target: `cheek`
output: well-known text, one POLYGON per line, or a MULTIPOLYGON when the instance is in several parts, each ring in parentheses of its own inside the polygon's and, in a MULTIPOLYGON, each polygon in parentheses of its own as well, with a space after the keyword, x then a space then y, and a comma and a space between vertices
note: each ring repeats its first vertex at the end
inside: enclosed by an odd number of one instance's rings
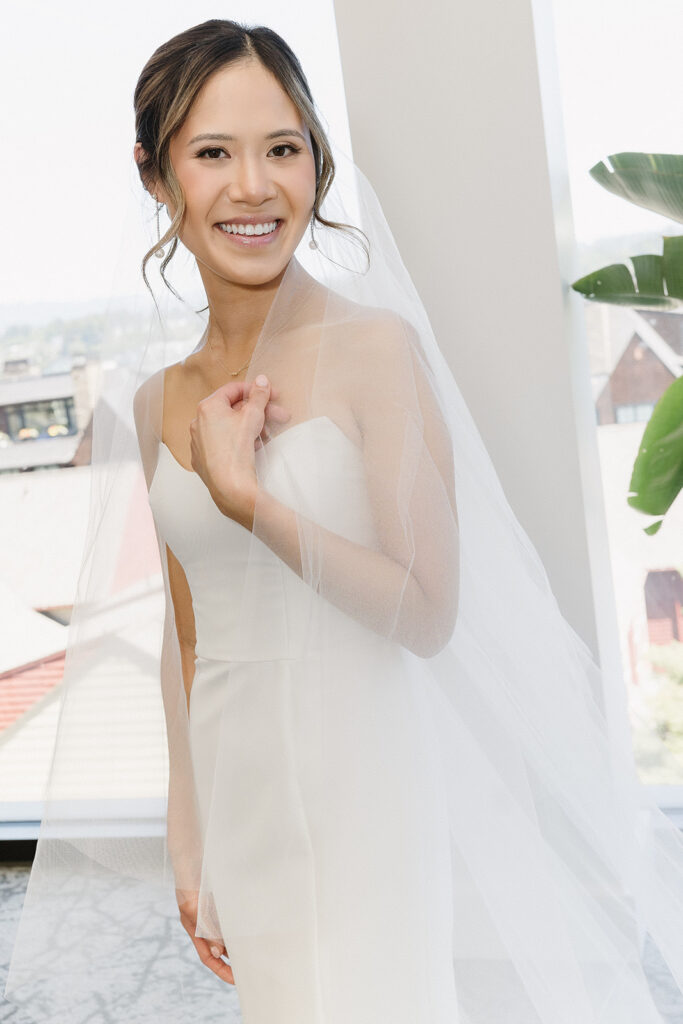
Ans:
POLYGON ((181 175, 177 174, 178 180, 185 197, 188 217, 191 219, 195 213, 199 213, 210 198, 209 191, 205 177, 198 168, 186 167, 181 175))
POLYGON ((298 181, 296 190, 299 203, 305 209, 307 213, 311 210, 315 201, 316 189, 315 167, 312 159, 310 165, 305 174, 302 175, 298 181))

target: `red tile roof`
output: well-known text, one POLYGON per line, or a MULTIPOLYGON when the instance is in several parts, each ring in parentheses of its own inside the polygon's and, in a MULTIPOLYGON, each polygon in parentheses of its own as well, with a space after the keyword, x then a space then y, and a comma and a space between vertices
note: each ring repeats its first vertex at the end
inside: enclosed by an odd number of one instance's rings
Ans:
POLYGON ((0 733, 14 723, 27 711, 59 685, 63 677, 65 658, 65 651, 57 655, 16 671, 0 675, 0 733))

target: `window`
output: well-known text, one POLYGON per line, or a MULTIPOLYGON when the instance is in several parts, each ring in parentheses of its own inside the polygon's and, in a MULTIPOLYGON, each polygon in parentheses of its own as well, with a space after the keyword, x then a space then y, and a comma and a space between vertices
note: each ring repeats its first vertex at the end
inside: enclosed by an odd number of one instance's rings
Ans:
MULTIPOLYGON (((635 510, 627 502, 632 469, 647 422, 659 398, 683 369, 683 316, 678 310, 655 311, 589 302, 575 296, 583 311, 596 413, 595 417, 622 662, 638 774, 642 781, 662 789, 661 806, 683 806, 683 632, 680 607, 683 570, 683 504, 677 499, 656 535, 643 532, 653 519, 635 510)), ((678 119, 662 98, 671 92, 671 69, 678 62, 677 41, 683 28, 683 8, 661 0, 642 5, 605 0, 597 7, 591 0, 554 0, 554 16, 570 184, 578 257, 576 278, 634 255, 662 252, 662 235, 683 235, 683 227, 601 189, 589 174, 589 169, 615 152, 683 152, 678 119)))
POLYGON ((616 422, 620 423, 648 421, 656 403, 651 402, 649 403, 621 404, 615 407, 616 422))

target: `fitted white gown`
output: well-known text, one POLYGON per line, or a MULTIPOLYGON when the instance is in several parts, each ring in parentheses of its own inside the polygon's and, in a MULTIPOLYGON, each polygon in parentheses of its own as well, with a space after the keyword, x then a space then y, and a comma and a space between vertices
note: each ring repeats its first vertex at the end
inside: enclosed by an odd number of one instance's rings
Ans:
MULTIPOLYGON (((326 601, 324 623, 333 630, 338 657, 320 675, 307 632, 313 602, 324 600, 254 535, 219 512, 201 478, 181 465, 162 442, 149 498, 160 533, 184 568, 192 596, 196 627, 195 672, 190 699, 191 745, 205 845, 204 855, 245 1024, 457 1024, 452 955, 452 901, 447 886, 451 871, 448 833, 425 698, 425 674, 411 674, 411 653, 374 633, 326 601), (248 557, 254 565, 254 544, 259 548, 258 614, 245 623, 242 608, 244 576, 248 557)), ((255 453, 264 487, 290 507, 305 494, 306 512, 326 527, 364 545, 372 541, 373 529, 360 450, 330 417, 319 416, 285 429, 255 453), (326 457, 313 461, 311 444, 326 457)))

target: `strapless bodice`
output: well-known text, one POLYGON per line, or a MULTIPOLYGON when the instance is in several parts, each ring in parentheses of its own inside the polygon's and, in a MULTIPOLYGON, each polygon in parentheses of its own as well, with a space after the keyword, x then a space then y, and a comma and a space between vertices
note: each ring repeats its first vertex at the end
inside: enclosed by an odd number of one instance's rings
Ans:
MULTIPOLYGON (((316 650, 316 632, 321 626, 321 597, 254 534, 220 512, 201 478, 178 462, 162 441, 149 493, 150 506, 159 532, 183 567, 192 596, 196 634, 196 654, 207 659, 258 660, 295 657, 316 650)), ((366 487, 362 452, 329 416, 318 416, 287 428, 254 453, 260 482, 271 495, 318 524, 361 545, 376 548, 376 536, 366 487)), ((325 601, 325 632, 333 628, 336 643, 351 643, 359 624, 325 601)))

